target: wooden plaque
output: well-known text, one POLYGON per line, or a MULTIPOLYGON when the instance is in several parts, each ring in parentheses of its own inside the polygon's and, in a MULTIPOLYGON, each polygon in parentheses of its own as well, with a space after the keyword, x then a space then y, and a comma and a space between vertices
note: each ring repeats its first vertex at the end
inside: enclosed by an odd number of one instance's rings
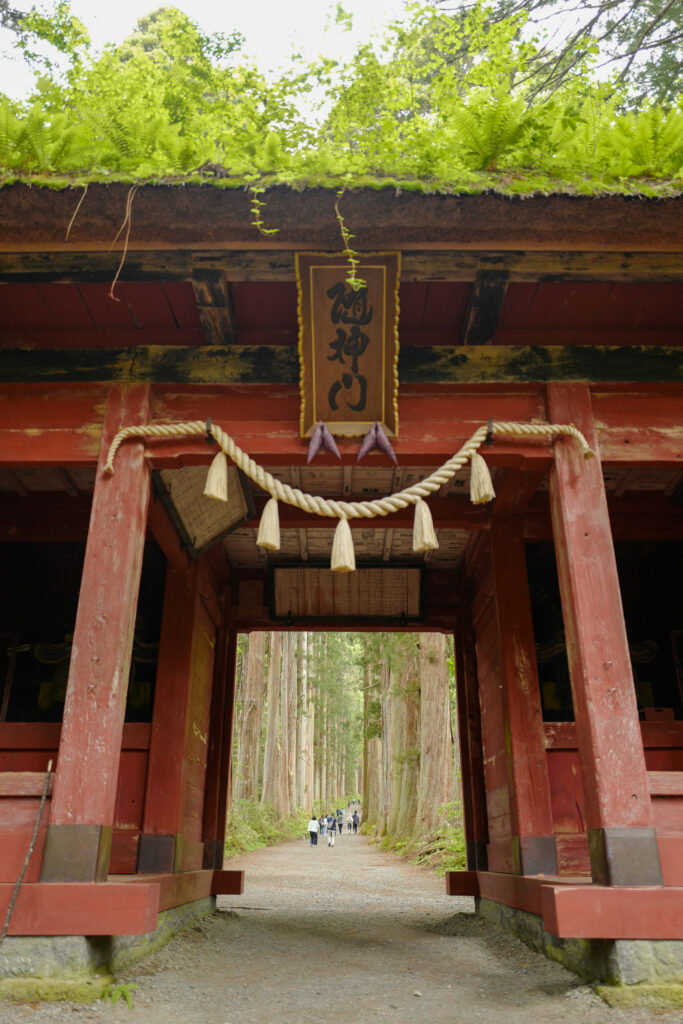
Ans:
POLYGON ((309 437, 321 419, 333 434, 350 437, 364 435, 378 420, 390 437, 398 434, 397 390, 398 386, 398 290, 400 271, 400 253, 362 254, 356 273, 365 283, 365 287, 355 291, 348 285, 349 263, 343 255, 304 253, 296 255, 299 310, 299 345, 301 401, 301 437, 309 437))
POLYGON ((277 567, 271 571, 271 605, 273 617, 287 620, 324 618, 388 620, 396 621, 420 620, 422 616, 422 567, 384 568, 361 566, 353 573, 341 574, 324 567, 277 567))

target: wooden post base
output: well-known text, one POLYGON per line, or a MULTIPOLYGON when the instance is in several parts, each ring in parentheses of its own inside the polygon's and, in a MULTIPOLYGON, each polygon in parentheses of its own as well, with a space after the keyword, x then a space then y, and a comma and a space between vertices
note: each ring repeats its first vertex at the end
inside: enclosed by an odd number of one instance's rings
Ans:
POLYGON ((480 839, 478 840, 467 840, 466 845, 467 864, 470 871, 484 871, 488 870, 487 844, 485 840, 480 839))
POLYGON ((204 869, 222 870, 224 855, 224 842, 218 838, 204 841, 203 864, 204 869))
POLYGON ((156 834, 142 833, 139 840, 137 872, 144 874, 174 873, 180 862, 180 854, 182 846, 182 836, 174 834, 156 834))
POLYGON ((58 825, 53 824, 48 827, 41 873, 41 882, 106 882, 112 845, 112 826, 79 824, 71 825, 66 824, 58 825))
POLYGON ((587 833, 593 880, 596 884, 611 886, 661 886, 663 882, 656 834, 654 828, 622 828, 607 827, 588 829, 587 833))
POLYGON ((521 875, 556 875, 558 871, 557 850, 554 836, 512 836, 512 851, 513 865, 515 873, 521 875))

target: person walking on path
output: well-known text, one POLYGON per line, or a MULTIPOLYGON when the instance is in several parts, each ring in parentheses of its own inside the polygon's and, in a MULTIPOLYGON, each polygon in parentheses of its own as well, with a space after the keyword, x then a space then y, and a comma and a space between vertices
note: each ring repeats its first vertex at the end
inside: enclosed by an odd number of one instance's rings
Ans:
POLYGON ((354 834, 357 834, 358 827, 360 819, 357 811, 354 811, 352 816, 353 830, 354 834))
POLYGON ((327 820, 325 814, 321 814, 319 821, 320 829, 320 834, 324 836, 327 832, 327 820))
POLYGON ((337 818, 338 832, 341 837, 343 829, 344 816, 343 812, 340 808, 337 813, 337 818))
POLYGON ((314 814, 308 824, 307 828, 310 836, 310 846, 317 846, 318 836, 319 824, 314 814))
POLYGON ((351 833, 352 829, 352 824, 353 820, 350 811, 347 815, 346 820, 348 832, 351 833))
POLYGON ((334 847, 337 830, 337 823, 335 817, 331 817, 328 823, 328 847, 334 847))

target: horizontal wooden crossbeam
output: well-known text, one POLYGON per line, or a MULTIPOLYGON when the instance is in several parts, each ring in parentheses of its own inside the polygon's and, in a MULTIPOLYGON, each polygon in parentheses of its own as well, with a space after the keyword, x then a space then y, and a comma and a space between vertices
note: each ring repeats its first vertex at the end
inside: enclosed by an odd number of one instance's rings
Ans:
MULTIPOLYGON (((401 280, 406 281, 472 281, 479 272, 507 272, 510 281, 554 280, 679 281, 683 278, 683 261, 679 252, 618 252, 507 250, 403 250, 401 280)), ((127 251, 121 281, 202 280, 205 273, 222 273, 228 281, 286 281, 295 279, 293 250, 225 250, 158 249, 127 251)), ((102 251, 58 251, 0 252, 0 282, 112 282, 121 254, 108 248, 102 251)))
MULTIPOLYGON (((188 384, 297 384, 299 379, 298 351, 292 346, 233 346, 187 347, 141 346, 136 348, 48 350, 5 349, 2 355, 2 378, 5 383, 149 382, 188 384)), ((675 382, 683 380, 683 347, 641 346, 486 346, 434 346, 404 347, 399 353, 399 378, 401 383, 524 383, 553 381, 601 383, 630 382, 675 382)))

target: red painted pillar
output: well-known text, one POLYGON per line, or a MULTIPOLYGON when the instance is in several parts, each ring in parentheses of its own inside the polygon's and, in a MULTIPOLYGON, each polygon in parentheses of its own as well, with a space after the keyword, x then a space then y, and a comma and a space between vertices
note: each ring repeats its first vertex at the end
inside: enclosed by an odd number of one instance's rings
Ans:
POLYGON ((552 384, 547 387, 548 417, 554 423, 573 423, 584 433, 597 458, 584 461, 576 442, 566 438, 555 443, 555 462, 550 472, 550 501, 585 800, 587 827, 593 881, 608 885, 662 885, 662 877, 648 785, 636 699, 603 478, 595 434, 589 387, 579 384, 552 384))
POLYGON ((488 836, 481 727, 476 661, 468 602, 463 600, 454 635, 454 648, 456 671, 456 686, 463 800, 463 812, 466 842, 467 866, 469 870, 488 870, 487 852, 488 836))
POLYGON ((205 559, 198 559, 187 572, 169 569, 167 577, 152 725, 143 825, 138 851, 138 871, 147 873, 176 872, 201 868, 203 863, 203 815, 210 728, 211 701, 216 633, 221 613, 215 598, 215 583, 205 559))
POLYGON ((203 817, 204 867, 208 868, 221 869, 223 864, 226 819, 229 791, 232 745, 234 698, 237 644, 237 634, 227 623, 229 594, 226 594, 223 611, 223 622, 218 636, 211 709, 211 723, 207 767, 207 775, 203 817))
POLYGON ((198 562, 193 562, 188 571, 167 569, 151 736, 143 823, 138 852, 138 871, 148 873, 174 872, 181 863, 184 799, 184 768, 187 726, 190 702, 193 637, 197 612, 199 581, 198 562))
POLYGON ((114 386, 109 390, 78 604, 55 783, 41 877, 42 881, 97 881, 107 879, 127 689, 144 546, 150 485, 142 441, 126 441, 118 451, 113 477, 102 474, 110 443, 119 427, 144 423, 148 417, 149 389, 146 385, 114 386))
POLYGON ((554 835, 543 721, 528 584, 525 550, 520 517, 493 517, 490 532, 492 574, 501 644, 500 676, 507 765, 513 871, 519 875, 557 874, 557 855, 554 835))

